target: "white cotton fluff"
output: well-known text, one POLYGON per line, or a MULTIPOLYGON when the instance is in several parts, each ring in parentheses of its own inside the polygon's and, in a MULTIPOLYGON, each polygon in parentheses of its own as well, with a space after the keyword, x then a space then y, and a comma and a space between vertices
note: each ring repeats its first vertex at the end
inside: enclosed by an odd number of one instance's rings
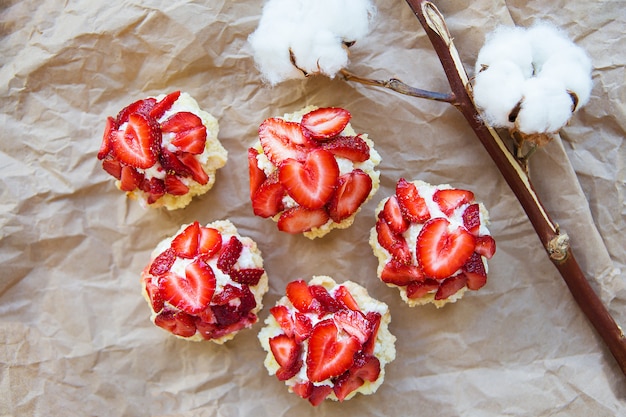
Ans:
POLYGON ((556 132, 566 125, 573 113, 589 101, 592 88, 592 63, 586 52, 569 40, 563 32, 546 23, 540 23, 528 29, 514 28, 499 28, 487 37, 485 45, 479 54, 476 64, 477 75, 474 86, 474 97, 476 105, 483 111, 486 121, 496 127, 514 128, 525 134, 540 134, 556 132), (508 117, 515 108, 520 109, 513 124, 508 117), (532 71, 529 72, 528 62, 529 52, 532 71), (522 94, 517 102, 512 102, 517 94, 522 94), (518 71, 513 70, 510 64, 516 64, 518 71), (520 84, 520 73, 524 75, 524 81, 520 84), (515 59, 517 50, 521 54, 515 59))
POLYGON ((249 36, 248 41, 252 47, 255 61, 265 81, 273 85, 288 79, 301 78, 307 75, 321 73, 332 78, 348 64, 348 51, 344 44, 355 42, 363 38, 369 32, 369 28, 376 11, 371 0, 269 0, 264 6, 259 24, 255 32, 249 36))

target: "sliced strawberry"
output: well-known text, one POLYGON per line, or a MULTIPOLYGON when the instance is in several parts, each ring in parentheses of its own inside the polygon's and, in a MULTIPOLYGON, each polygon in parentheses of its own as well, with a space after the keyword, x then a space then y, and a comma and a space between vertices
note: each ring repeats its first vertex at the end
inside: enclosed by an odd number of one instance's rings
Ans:
POLYGON ((369 339, 371 330, 368 322, 363 313, 359 311, 349 310, 344 309, 336 312, 333 317, 334 322, 338 329, 345 331, 349 335, 356 338, 360 344, 364 344, 369 339))
POLYGON ((190 315, 181 311, 177 312, 170 310, 162 310, 155 318, 154 324, 176 335, 183 337, 192 337, 196 332, 196 327, 194 318, 190 315))
POLYGON ((302 280, 296 280, 288 283, 286 287, 286 296, 295 308, 302 313, 315 312, 321 311, 321 306, 319 301, 315 299, 309 288, 308 284, 302 280))
POLYGON ((456 272, 467 261, 474 251, 475 245, 475 237, 460 226, 453 230, 450 230, 450 222, 444 218, 435 218, 426 222, 419 234, 417 239, 416 252, 419 263, 426 276, 438 279, 446 278, 456 272))
POLYGON ((301 122, 302 127, 306 134, 318 140, 324 140, 339 135, 345 128, 350 121, 351 115, 347 110, 340 108, 320 108, 303 115, 301 122))
POLYGON ((249 314, 239 318, 239 320, 228 325, 222 326, 197 321, 196 324, 198 332, 204 337, 202 338, 209 340, 214 339, 218 339, 224 336, 238 331, 251 326, 257 322, 258 318, 255 314, 249 314))
POLYGON ((181 276, 170 271, 159 277, 159 288, 162 298, 174 306, 191 314, 195 314, 207 308, 215 291, 216 279, 211 267, 203 261, 197 260, 188 265, 185 269, 185 277, 181 276))
POLYGON ((376 312, 368 312, 366 315, 366 319, 368 324, 370 337, 363 345, 362 352, 366 355, 373 355, 376 346, 376 342, 378 331, 380 327, 382 317, 380 313, 376 312))
POLYGON ((313 210, 298 206, 289 209, 283 212, 279 218, 277 224, 278 230, 288 233, 295 234, 305 232, 317 227, 320 227, 328 222, 329 218, 327 211, 323 208, 313 210))
POLYGON ((313 385, 311 394, 308 398, 309 402, 314 406, 317 406, 321 404, 333 390, 332 386, 327 385, 323 385, 315 386, 313 385))
POLYGON ((192 178, 197 182, 202 185, 204 185, 208 183, 209 178, 202 165, 196 158, 193 154, 187 153, 183 153, 178 156, 178 160, 187 167, 189 171, 192 178))
POLYGON ((217 267, 223 272, 229 274, 239 258, 242 252, 243 246, 240 240, 236 236, 232 236, 226 244, 222 246, 217 262, 217 267))
POLYGON ((146 200, 148 204, 152 204, 164 195, 166 191, 165 188, 164 181, 158 178, 154 177, 149 180, 144 180, 140 188, 148 194, 147 198, 146 200))
POLYGON ((121 178, 121 174, 122 166, 118 160, 108 158, 103 160, 102 165, 103 169, 118 180, 121 178))
POLYGON ((191 175, 191 171, 184 163, 180 161, 176 155, 165 148, 162 148, 159 157, 159 161, 166 172, 171 174, 175 174, 182 177, 187 177, 191 175))
POLYGON ((162 117, 164 113, 168 111, 178 99, 180 96, 180 91, 175 91, 165 96, 162 100, 161 100, 155 104, 155 106, 151 109, 149 113, 152 118, 158 119, 162 117))
POLYGON ((268 118, 260 125, 258 133, 261 145, 265 154, 272 163, 277 166, 283 161, 287 159, 304 160, 307 151, 309 139, 303 134, 299 123, 291 122, 278 118, 268 118))
POLYGON ((410 222, 417 223, 422 223, 429 219, 431 216, 425 201, 420 195, 415 184, 407 181, 403 178, 400 178, 396 185, 396 194, 401 211, 405 219, 410 222))
POLYGON ((136 113, 148 116, 151 110, 156 103, 156 98, 148 98, 146 99, 141 99, 129 105, 120 111, 117 116, 116 119, 117 126, 120 126, 124 123, 128 122, 131 114, 136 113))
POLYGON ((332 319, 328 319, 320 322, 315 325, 309 339, 308 353, 306 358, 307 372, 307 376, 311 382, 320 382, 330 378, 338 376, 342 374, 351 367, 354 362, 354 355, 360 349, 360 344, 356 338, 352 337, 348 337, 338 338, 338 331, 332 319))
POLYGON ((337 157, 345 158, 354 162, 366 162, 370 157, 370 149, 367 143, 359 136, 339 136, 321 144, 322 148, 329 151, 337 157))
POLYGON ((218 305, 235 304, 244 297, 243 287, 241 288, 234 286, 230 284, 226 284, 219 292, 215 293, 211 304, 218 305))
POLYGON ((365 201, 369 195, 372 188, 372 180, 369 175, 360 169, 355 169, 349 173, 339 176, 337 183, 337 187, 335 192, 328 203, 330 219, 338 223, 355 213, 365 201))
POLYGON ((156 276, 161 275, 169 271, 174 263, 176 259, 176 255, 174 249, 169 248, 164 251, 155 257, 150 266, 149 273, 156 276))
POLYGON ((270 310, 270 314, 272 315, 283 331, 288 337, 293 338, 295 330, 295 324, 293 319, 287 307, 283 305, 274 305, 270 310))
POLYGON ((307 154, 306 159, 302 162, 292 159, 287 159, 282 162, 279 167, 279 179, 289 194, 297 203, 306 208, 315 209, 323 207, 327 202, 334 192, 339 174, 339 168, 336 160, 332 154, 327 151, 320 149, 316 149, 307 154))
POLYGON ((171 144, 177 147, 182 152, 186 152, 192 154, 201 154, 205 149, 207 134, 206 127, 202 125, 202 126, 195 127, 184 132, 176 133, 175 137, 171 140, 171 144))
POLYGON ((112 152, 120 162, 137 168, 146 169, 154 165, 157 161, 161 140, 161 132, 158 125, 155 120, 145 115, 138 113, 133 113, 129 115, 128 123, 123 131, 113 130, 110 135, 112 152))
POLYGON ((176 175, 167 174, 164 180, 165 189, 166 193, 173 195, 186 195, 189 191, 189 187, 182 182, 176 175))
POLYGON ((407 297, 410 299, 416 299, 421 298, 427 294, 435 292, 439 289, 439 282, 436 280, 431 278, 427 278, 422 281, 413 281, 408 284, 406 289, 407 293, 407 297))
POLYGON ((465 204, 470 203, 474 200, 474 195, 471 191, 459 189, 439 189, 433 195, 433 199, 438 205, 444 214, 451 215, 455 209, 465 204))
POLYGON ((152 282, 152 277, 148 276, 149 277, 144 278, 144 281, 146 292, 150 300, 150 303, 154 312, 159 313, 164 307, 164 302, 161 296, 158 286, 152 282))
POLYGON ((136 169, 130 166, 125 165, 121 167, 120 184, 120 189, 123 191, 132 191, 138 188, 141 184, 144 178, 143 174, 139 173, 136 169))
POLYGON ((480 220, 480 210, 478 204, 474 203, 469 205, 464 211, 462 216, 464 227, 471 233, 475 236, 478 236, 481 223, 480 220))
POLYGON ((310 318, 304 314, 296 311, 294 314, 294 337, 296 342, 300 343, 310 337, 313 327, 312 323, 310 318))
POLYGON ((485 267, 481 256, 475 252, 474 252, 463 266, 462 269, 465 274, 467 278, 467 285, 470 290, 478 290, 486 284, 487 279, 487 275, 485 267))
POLYGON ((200 224, 196 221, 188 226, 172 240, 171 247, 177 256, 184 258, 194 258, 198 253, 198 248, 200 229, 200 224))
POLYGON ((352 367, 338 378, 334 382, 333 390, 338 400, 341 402, 351 393, 363 385, 367 381, 373 382, 378 379, 381 370, 380 361, 374 356, 369 356, 357 359, 352 367))
POLYGON ((400 286, 405 286, 414 281, 421 281, 424 279, 424 275, 420 268, 412 264, 402 263, 392 258, 384 267, 381 273, 381 279, 383 282, 400 286))
POLYGON ((397 197, 393 195, 388 198, 379 214, 389 226, 391 230, 395 233, 402 233, 407 230, 411 223, 403 217, 397 197))
POLYGON ((485 235, 483 236, 479 236, 476 240, 476 246, 475 251, 479 254, 489 259, 495 254, 496 248, 495 240, 489 235, 485 235))
POLYGON ((232 268, 230 271, 230 276, 232 280, 241 284, 252 286, 256 286, 264 272, 264 269, 254 268, 250 268, 238 269, 232 268))
POLYGON ((361 311, 356 301, 346 287, 341 284, 335 291, 334 297, 338 301, 345 307, 352 310, 361 311))
POLYGON ((383 219, 378 219, 375 226, 377 234, 377 239, 379 244, 390 253, 391 256, 399 262, 407 264, 411 262, 412 256, 407 241, 401 234, 393 232, 387 223, 383 219))
POLYGON ((342 305, 330 295, 328 291, 323 286, 319 285, 310 285, 309 290, 315 299, 319 302, 321 306, 321 310, 320 314, 333 313, 338 311, 342 309, 342 305))
POLYGON ((293 392, 299 396, 304 399, 308 399, 311 395, 313 391, 313 385, 310 381, 306 381, 301 383, 296 383, 292 388, 293 392))
POLYGON ((207 227, 200 226, 199 231, 199 236, 198 247, 197 252, 202 256, 204 260, 208 260, 220 251, 222 244, 222 237, 219 231, 215 228, 207 227))
POLYGON ((117 128, 116 120, 109 116, 107 118, 103 135, 101 146, 97 155, 98 159, 102 160, 107 156, 111 149, 110 138, 111 133, 117 128))
POLYGON ((258 153, 256 149, 252 148, 248 148, 248 166, 249 176, 250 198, 252 199, 255 193, 266 179, 267 177, 264 171, 258 167, 258 163, 257 158, 258 153))
POLYGON ((275 171, 260 185, 252 197, 252 207, 255 215, 266 218, 273 216, 284 210, 284 204, 283 199, 286 195, 286 191, 282 184, 279 182, 277 171, 275 171))
POLYGON ((182 133, 193 129, 197 127, 203 126, 202 119, 198 116, 193 113, 189 112, 177 112, 161 123, 161 128, 163 132, 170 133, 182 133))
POLYGON ((273 355, 280 367, 276 374, 279 380, 284 381, 289 379, 296 375, 302 366, 302 362, 300 358, 301 350, 301 345, 283 333, 269 339, 269 344, 273 355))
POLYGON ((467 280, 467 276, 463 273, 454 276, 446 279, 440 284, 439 288, 436 293, 434 299, 437 300, 441 300, 446 299, 453 295, 466 286, 467 280))

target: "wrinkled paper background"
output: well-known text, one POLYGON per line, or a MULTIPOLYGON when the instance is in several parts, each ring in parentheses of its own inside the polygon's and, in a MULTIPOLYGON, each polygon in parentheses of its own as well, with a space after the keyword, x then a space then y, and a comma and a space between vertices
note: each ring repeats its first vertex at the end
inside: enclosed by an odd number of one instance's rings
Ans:
MULTIPOLYGON (((454 108, 356 84, 320 77, 268 87, 261 83, 245 39, 257 26, 262 1, 208 1, 1 0, 0 5, 0 228, 0 416, 279 416, 283 415, 558 416, 613 416, 625 412, 626 378, 576 304, 547 256, 515 197, 464 120, 454 108), (149 308, 140 294, 139 275, 156 243, 193 219, 203 223, 226 218, 259 243, 271 281, 261 322, 291 279, 327 274, 339 281, 353 279, 392 307, 391 331, 397 336, 397 359, 387 366, 387 380, 374 396, 359 396, 343 404, 328 401, 314 410, 263 369, 264 354, 256 338, 260 323, 224 346, 176 340, 149 322, 149 308), (248 197, 246 149, 256 139, 256 129, 264 118, 293 111, 309 104, 344 107, 352 111, 355 130, 369 133, 382 157, 380 191, 364 208, 352 228, 314 241, 277 232, 274 222, 253 217, 248 197), (391 194, 399 176, 472 189, 489 209, 498 250, 490 265, 488 286, 443 309, 408 307, 375 277, 376 261, 367 242, 376 203, 391 194), (213 190, 180 211, 145 210, 119 192, 96 158, 105 119, 136 99, 178 89, 188 92, 220 121, 220 139, 230 154, 213 190)), ((594 85, 591 101, 562 132, 563 142, 553 142, 532 159, 532 177, 541 198, 554 219, 570 234, 577 259, 616 319, 626 324, 624 272, 626 267, 625 220, 626 43, 624 1, 435 1, 444 15, 469 72, 486 33, 500 24, 530 25, 541 18, 559 25, 592 56, 594 85)), ((370 36, 352 47, 350 70, 360 75, 385 79, 395 76, 417 87, 448 91, 443 71, 421 27, 403 0, 378 0, 379 12, 370 36)))

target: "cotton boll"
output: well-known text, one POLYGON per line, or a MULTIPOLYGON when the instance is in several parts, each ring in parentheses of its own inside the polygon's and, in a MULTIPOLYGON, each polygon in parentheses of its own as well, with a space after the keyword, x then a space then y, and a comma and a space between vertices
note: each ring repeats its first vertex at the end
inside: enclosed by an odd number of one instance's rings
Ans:
POLYGON ((476 76, 473 90, 474 102, 479 108, 483 110, 484 116, 489 124, 495 127, 513 127, 513 123, 509 122, 509 115, 522 98, 522 91, 525 81, 525 77, 519 66, 510 61, 495 61, 487 69, 481 72, 476 76))
POLYGON ((572 47, 573 44, 564 32, 550 24, 543 22, 530 27, 527 31, 526 35, 531 46, 532 50, 533 60, 536 74, 541 72, 543 66, 546 62, 557 54, 572 47))
POLYGON ((545 79, 552 80, 562 83, 565 89, 576 94, 578 101, 576 104, 576 111, 589 101, 593 84, 591 76, 590 64, 581 63, 579 56, 570 57, 564 54, 560 54, 546 61, 538 77, 545 79))
POLYGON ((249 41, 254 51, 254 60, 265 81, 272 85, 274 85, 286 79, 304 78, 304 74, 292 65, 289 49, 290 47, 289 37, 292 32, 287 27, 280 30, 268 31, 257 31, 249 37, 249 41))
POLYGON ((326 30, 318 30, 312 33, 304 29, 301 33, 293 38, 291 44, 291 49, 294 55, 297 67, 303 70, 308 74, 321 72, 332 79, 338 71, 346 66, 348 62, 348 54, 342 43, 337 41, 337 36, 326 30))
POLYGON ((485 66, 489 66, 496 62, 509 61, 517 65, 526 79, 533 75, 532 57, 532 50, 524 29, 522 28, 501 26, 488 35, 485 43, 478 54, 475 70, 477 75, 485 66))
POLYGON ((524 83, 523 90, 524 97, 515 124, 519 131, 528 134, 553 133, 561 129, 568 121, 572 114, 572 101, 563 84, 550 79, 536 78, 530 78, 524 83))

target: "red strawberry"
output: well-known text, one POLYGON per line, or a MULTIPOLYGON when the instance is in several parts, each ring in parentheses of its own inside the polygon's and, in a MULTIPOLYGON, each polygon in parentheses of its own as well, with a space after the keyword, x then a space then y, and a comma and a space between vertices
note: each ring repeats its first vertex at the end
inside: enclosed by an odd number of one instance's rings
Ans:
POLYGON ((103 169, 111 175, 117 179, 121 179, 121 173, 122 167, 119 161, 112 159, 108 158, 103 160, 102 165, 103 169))
POLYGON ((194 258, 198 253, 198 248, 200 229, 200 224, 196 221, 188 226, 172 240, 171 247, 173 249, 177 256, 184 258, 194 258))
POLYGON ((356 301, 353 297, 349 291, 345 286, 341 285, 335 291, 334 297, 338 301, 345 307, 352 310, 361 311, 356 301))
POLYGON ((375 226, 376 228, 378 243, 389 252, 391 256, 399 262, 407 264, 411 262, 412 256, 407 242, 401 234, 394 233, 386 222, 382 219, 378 219, 375 226))
POLYGON ((302 280, 296 280, 288 283, 286 287, 286 295, 289 300, 296 309, 301 312, 304 313, 321 311, 321 306, 319 301, 315 299, 306 282, 302 280))
POLYGON ((305 133, 318 140, 324 140, 339 135, 345 128, 350 121, 351 115, 347 110, 340 108, 319 108, 308 113, 303 116, 301 122, 302 127, 305 133))
POLYGON ((165 188, 164 181, 158 178, 154 177, 148 181, 144 179, 140 187, 144 192, 148 193, 147 202, 149 205, 155 202, 164 195, 166 191, 165 188))
POLYGON ((462 273, 446 279, 440 284, 439 288, 436 293, 434 299, 437 300, 441 300, 446 299, 456 293, 465 286, 467 282, 467 278, 465 274, 462 273))
POLYGON ((159 313, 164 307, 164 302, 161 297, 159 289, 157 285, 152 282, 152 277, 148 276, 144 278, 145 289, 150 301, 152 308, 155 313, 159 313))
POLYGON ((316 149, 307 154, 304 163, 293 159, 288 159, 282 162, 279 167, 279 179, 289 194, 297 203, 306 208, 315 209, 323 207, 327 202, 334 192, 339 174, 339 168, 336 160, 332 154, 321 149, 316 149))
POLYGON ((163 132, 172 133, 182 133, 190 130, 197 127, 203 126, 201 118, 193 113, 189 112, 177 112, 161 123, 161 128, 163 132))
POLYGON ((201 154, 205 149, 207 135, 206 126, 198 126, 183 132, 179 133, 172 139, 171 144, 177 147, 182 152, 186 152, 192 154, 201 154))
POLYGON ((341 310, 336 312, 333 317, 334 322, 338 329, 345 331, 349 335, 357 339, 361 345, 363 344, 369 339, 371 330, 368 322, 362 312, 346 309, 348 310, 341 310))
POLYGON ((279 218, 277 224, 278 229, 281 231, 293 234, 305 232, 317 227, 320 227, 329 221, 329 216, 327 211, 323 208, 313 210, 302 207, 293 207, 283 212, 279 218))
POLYGON ((423 272, 416 266, 412 264, 401 263, 394 259, 391 259, 384 267, 381 273, 381 279, 383 282, 401 286, 405 286, 414 281, 421 281, 425 278, 423 272))
POLYGON ((366 162, 370 157, 370 149, 367 143, 359 136, 339 136, 329 141, 322 144, 322 148, 329 151, 334 155, 338 157, 342 157, 350 160, 354 162, 366 162))
POLYGON ((109 116, 107 118, 103 135, 101 146, 97 155, 98 159, 102 160, 107 156, 111 148, 110 141, 110 135, 117 127, 115 119, 109 116))
POLYGON ((195 157, 193 154, 187 153, 183 153, 178 156, 179 161, 187 167, 193 179, 200 184, 204 185, 208 183, 209 178, 202 165, 195 157))
POLYGON ((300 359, 301 347, 297 342, 284 334, 281 334, 269 339, 269 344, 273 355, 280 367, 276 374, 279 380, 284 381, 294 376, 299 370, 302 364, 300 359))
POLYGON ((189 187, 182 182, 176 175, 167 174, 164 180, 165 190, 168 194, 175 195, 186 195, 189 191, 189 187))
POLYGON ((191 175, 191 170, 184 164, 180 161, 176 155, 165 148, 162 148, 159 157, 159 161, 166 172, 177 175, 182 177, 186 177, 191 175))
POLYGON ((170 310, 162 310, 155 318, 155 325, 156 325, 176 335, 183 337, 192 337, 196 332, 196 325, 193 317, 186 313, 181 311, 177 312, 170 310))
POLYGON ((295 325, 287 307, 283 305, 275 305, 270 309, 270 313, 274 318, 281 328, 286 335, 291 338, 294 336, 295 325))
POLYGON ((449 221, 444 218, 434 218, 425 223, 417 238, 417 245, 416 251, 420 266, 427 276, 439 279, 445 278, 456 272, 469 258, 473 252, 475 247, 475 237, 460 226, 453 230, 449 230, 450 225, 449 221))
POLYGON ((329 313, 333 313, 339 311, 342 307, 341 303, 334 299, 324 287, 320 285, 310 285, 309 290, 315 299, 320 302, 321 308, 321 314, 329 313))
POLYGON ((201 260, 196 260, 185 267, 185 277, 169 272, 159 277, 159 288, 162 298, 178 308, 191 314, 195 314, 207 308, 214 294, 216 281, 215 276, 210 266, 201 260))
POLYGON ((138 188, 141 184, 144 178, 143 174, 139 173, 136 169, 130 166, 125 165, 121 167, 120 184, 120 189, 123 191, 132 191, 138 188))
POLYGON ((439 282, 431 278, 427 278, 422 281, 413 281, 408 284, 406 289, 407 293, 407 297, 410 299, 415 299, 420 298, 424 296, 429 293, 437 291, 439 287, 439 282))
POLYGON ((387 199, 379 215, 389 226, 391 230, 395 233, 402 233, 407 230, 410 225, 410 223, 403 217, 397 197, 394 195, 387 199))
POLYGON ((305 399, 309 398, 313 391, 313 385, 310 381, 306 381, 304 382, 295 384, 292 388, 293 392, 295 393, 302 398, 305 399))
POLYGON ((433 195, 433 199, 438 205, 444 214, 451 215, 455 209, 474 200, 474 195, 471 191, 459 189, 439 189, 433 195))
POLYGON ((341 402, 351 393, 363 385, 367 381, 373 382, 373 381, 377 380, 380 374, 380 361, 374 356, 367 356, 367 357, 357 360, 351 368, 334 381, 333 390, 338 400, 341 402))
POLYGON ((479 231, 481 222, 480 221, 480 212, 479 205, 475 203, 468 206, 464 211, 462 216, 464 227, 471 233, 475 236, 478 236, 479 231))
POLYGON ((149 113, 152 118, 158 119, 163 116, 164 113, 167 112, 178 99, 180 95, 180 91, 175 91, 167 95, 152 108, 149 113))
POLYGON ((364 344, 362 350, 363 354, 368 355, 373 355, 376 345, 375 347, 378 332, 381 322, 382 317, 380 313, 376 312, 368 312, 366 315, 366 319, 368 324, 370 337, 364 344))
POLYGON ((348 173, 340 176, 337 181, 337 187, 335 192, 329 202, 329 215, 334 221, 338 223, 355 213, 368 197, 372 188, 372 181, 369 175, 360 169, 356 169, 348 173))
POLYGON ((304 314, 299 312, 295 312, 294 315, 294 336, 296 341, 300 343, 301 342, 309 337, 312 331, 313 326, 311 320, 304 314))
POLYGON ((264 152, 270 161, 277 166, 284 160, 289 159, 302 160, 306 157, 308 139, 302 132, 299 123, 291 122, 278 118, 268 118, 259 126, 259 139, 264 152))
POLYGON ((217 229, 208 227, 202 227, 202 225, 199 229, 198 253, 203 256, 203 259, 207 260, 220 251, 222 244, 222 237, 220 233, 217 229))
POLYGON ((424 199, 420 196, 415 184, 408 182, 404 178, 400 178, 396 185, 396 194, 401 211, 405 219, 410 222, 418 223, 422 223, 430 218, 430 213, 424 199))
POLYGON ((169 248, 164 251, 155 257, 150 266, 149 273, 156 276, 161 275, 169 271, 176 259, 176 255, 173 249, 169 248))
POLYGON ((262 269, 254 268, 250 268, 238 269, 232 268, 230 271, 230 275, 232 280, 239 283, 244 285, 253 286, 257 285, 261 277, 265 271, 262 269))
POLYGON ((467 278, 467 285, 470 290, 477 290, 484 286, 487 280, 487 275, 482 258, 479 254, 473 253, 468 260, 463 266, 462 269, 465 274, 467 278))
POLYGON ((283 199, 286 195, 286 191, 282 184, 279 181, 277 172, 274 172, 260 185, 252 197, 252 207, 255 215, 266 218, 271 217, 284 210, 284 206, 283 199))
POLYGON ((342 374, 351 367, 354 362, 354 355, 360 349, 360 344, 357 339, 353 337, 343 338, 339 339, 337 328, 331 318, 320 322, 315 325, 309 340, 308 352, 306 359, 308 379, 313 382, 319 382, 342 374))
POLYGON ((157 161, 161 140, 161 132, 157 122, 144 114, 134 113, 129 115, 128 123, 123 131, 112 131, 110 136, 112 152, 120 162, 137 168, 146 169, 154 165, 157 161))
POLYGON ((222 272, 226 273, 230 273, 231 270, 236 263, 240 256, 243 248, 241 241, 235 236, 232 236, 226 244, 222 246, 220 254, 217 261, 217 266, 222 272))
POLYGON ((476 246, 475 251, 479 254, 489 259, 495 254, 496 248, 495 240, 489 235, 485 235, 483 236, 479 236, 476 240, 476 246))
POLYGON ((333 390, 331 386, 327 385, 314 386, 313 384, 311 393, 308 399, 313 406, 317 406, 322 403, 333 390))
POLYGON ((136 113, 148 116, 151 110, 156 103, 156 98, 148 98, 146 99, 141 99, 129 105, 120 111, 117 116, 116 119, 117 126, 120 126, 124 123, 128 122, 131 114, 136 113))
POLYGON ((258 167, 258 163, 257 158, 258 152, 253 148, 248 148, 248 167, 250 183, 249 182, 250 190, 250 198, 252 199, 255 193, 266 179, 267 177, 264 171, 258 167))

